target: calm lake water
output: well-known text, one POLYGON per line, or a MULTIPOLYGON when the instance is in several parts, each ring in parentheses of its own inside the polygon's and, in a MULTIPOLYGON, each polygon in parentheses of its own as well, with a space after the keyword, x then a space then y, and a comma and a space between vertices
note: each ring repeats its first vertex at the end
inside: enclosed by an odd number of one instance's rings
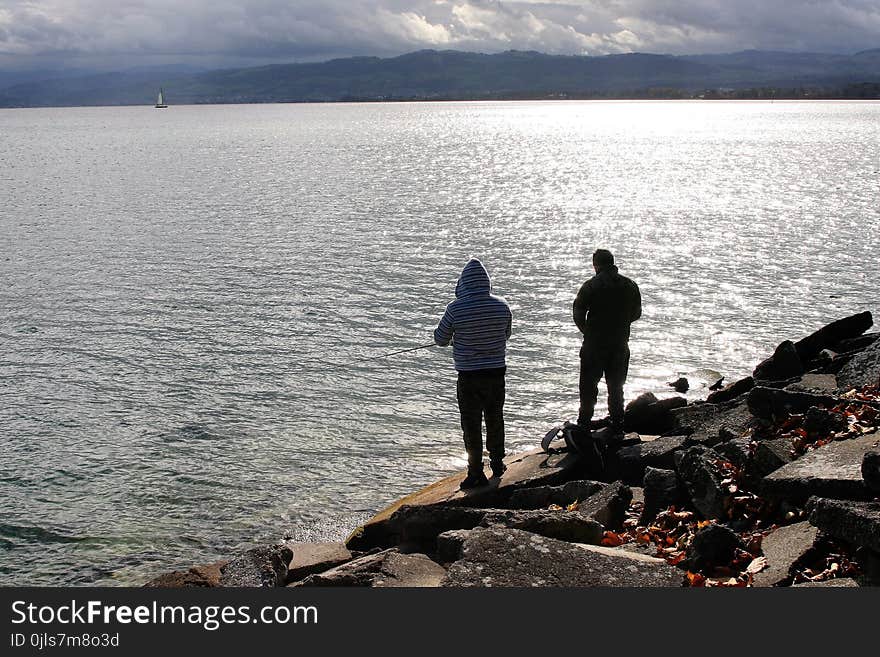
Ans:
POLYGON ((468 257, 480 257, 514 311, 506 413, 509 450, 533 449, 552 423, 576 416, 578 336, 569 309, 596 247, 609 248, 642 290, 645 316, 634 327, 628 399, 646 390, 671 394, 665 383, 683 373, 692 379, 692 398, 704 397, 711 369, 733 379, 744 375, 781 340, 804 334, 839 316, 878 308, 877 246, 880 241, 880 103, 523 102, 513 103, 213 106, 0 110, 0 585, 139 584, 162 571, 217 559, 238 548, 283 538, 339 539, 367 515, 396 498, 464 466, 449 350, 433 349, 355 364, 355 360, 427 343, 468 257))

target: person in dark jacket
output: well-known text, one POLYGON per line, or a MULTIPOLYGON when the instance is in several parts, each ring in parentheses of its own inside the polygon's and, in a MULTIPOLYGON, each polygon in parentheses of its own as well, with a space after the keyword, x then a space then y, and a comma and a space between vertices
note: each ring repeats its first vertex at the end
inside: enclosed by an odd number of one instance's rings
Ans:
POLYGON ((486 432, 486 447, 489 453, 493 477, 500 477, 506 468, 502 460, 505 455, 503 409, 505 397, 506 343, 511 334, 512 314, 506 300, 491 294, 491 282, 487 271, 479 260, 471 258, 462 272, 456 287, 456 299, 448 305, 434 333, 436 345, 447 346, 452 342, 455 368, 458 372, 457 395, 465 446, 468 456, 468 475, 459 486, 464 490, 488 484, 483 468, 482 422, 485 416, 486 432))
POLYGON ((620 274, 610 251, 599 249, 593 255, 594 276, 582 285, 573 304, 573 320, 583 335, 583 343, 580 352, 580 375, 579 382, 580 406, 577 425, 589 429, 598 395, 598 383, 604 374, 608 391, 608 403, 612 429, 617 434, 623 432, 624 414, 624 398, 623 387, 627 377, 630 355, 628 343, 630 335, 630 324, 641 317, 641 296, 638 286, 630 279, 620 274))

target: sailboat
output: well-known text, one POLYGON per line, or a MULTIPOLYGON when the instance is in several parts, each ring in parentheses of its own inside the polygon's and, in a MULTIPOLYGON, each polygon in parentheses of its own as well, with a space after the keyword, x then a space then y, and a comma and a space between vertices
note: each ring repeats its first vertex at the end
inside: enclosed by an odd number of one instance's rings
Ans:
POLYGON ((160 88, 155 108, 166 108, 169 106, 164 103, 164 97, 163 90, 160 88))

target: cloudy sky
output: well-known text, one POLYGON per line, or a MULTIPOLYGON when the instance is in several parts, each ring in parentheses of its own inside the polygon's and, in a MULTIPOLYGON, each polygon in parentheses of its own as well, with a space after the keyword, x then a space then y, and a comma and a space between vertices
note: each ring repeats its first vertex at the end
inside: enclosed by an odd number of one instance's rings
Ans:
POLYGON ((514 49, 591 55, 637 51, 674 54, 726 52, 750 48, 844 52, 880 47, 880 0, 282 0, 0 0, 0 68, 113 67, 186 63, 197 66, 258 64, 268 62, 309 61, 359 54, 387 56, 424 48, 471 50, 493 52, 514 49))

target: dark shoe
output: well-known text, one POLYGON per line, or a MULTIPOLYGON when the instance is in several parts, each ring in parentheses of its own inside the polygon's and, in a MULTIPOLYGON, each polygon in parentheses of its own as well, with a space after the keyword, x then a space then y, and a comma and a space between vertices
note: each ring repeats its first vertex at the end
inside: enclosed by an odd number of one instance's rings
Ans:
POLYGON ((462 490, 468 490, 490 484, 484 473, 481 471, 478 473, 469 473, 465 479, 460 483, 459 488, 462 490))
POLYGON ((500 478, 506 470, 507 466, 501 461, 492 461, 490 465, 491 465, 492 474, 492 478, 500 478))

